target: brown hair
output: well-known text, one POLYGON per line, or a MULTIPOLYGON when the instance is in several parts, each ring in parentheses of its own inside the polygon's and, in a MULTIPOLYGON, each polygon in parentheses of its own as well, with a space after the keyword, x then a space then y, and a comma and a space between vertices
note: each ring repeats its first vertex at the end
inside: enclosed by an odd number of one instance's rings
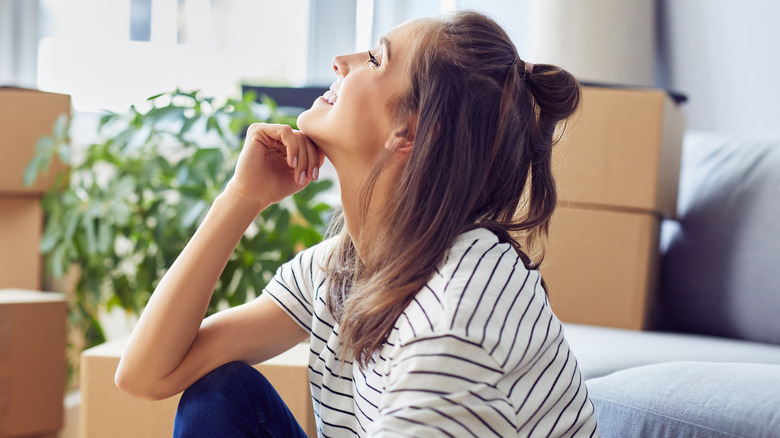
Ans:
MULTIPOLYGON (((382 346, 404 309, 428 280, 456 237, 465 231, 479 227, 489 228, 503 242, 511 242, 529 270, 538 267, 542 257, 533 262, 513 236, 519 236, 526 246, 546 237, 549 221, 556 204, 556 191, 551 169, 551 151, 557 124, 575 112, 580 98, 579 84, 571 75, 558 67, 537 63, 529 73, 507 34, 492 20, 477 12, 463 11, 425 25, 412 52, 410 64, 411 86, 396 103, 398 135, 415 134, 411 153, 383 211, 381 229, 370 237, 370 251, 358 257, 356 247, 342 225, 326 269, 329 275, 328 307, 341 326, 340 336, 346 353, 363 367, 382 346)), ((380 157, 362 192, 362 213, 367 211, 372 189, 388 157, 380 157)))

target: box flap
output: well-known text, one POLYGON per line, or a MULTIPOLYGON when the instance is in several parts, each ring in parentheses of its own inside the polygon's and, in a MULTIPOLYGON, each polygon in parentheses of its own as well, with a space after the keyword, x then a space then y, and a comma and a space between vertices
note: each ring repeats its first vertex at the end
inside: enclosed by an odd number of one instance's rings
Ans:
POLYGON ((19 289, 0 289, 0 304, 34 303, 43 302, 58 302, 65 301, 64 294, 55 292, 47 292, 19 289))
MULTIPOLYGON (((615 84, 603 83, 586 81, 582 81, 579 83, 583 86, 602 88, 629 89, 655 91, 660 90, 656 87, 642 86, 630 86, 622 84, 615 84)), ((670 98, 674 101, 676 105, 680 105, 688 101, 687 95, 675 90, 663 89, 670 98)))

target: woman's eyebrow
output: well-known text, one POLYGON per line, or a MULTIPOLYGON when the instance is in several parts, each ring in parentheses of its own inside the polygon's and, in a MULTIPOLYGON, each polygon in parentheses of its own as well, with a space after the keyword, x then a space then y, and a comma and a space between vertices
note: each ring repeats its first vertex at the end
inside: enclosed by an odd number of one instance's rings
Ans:
POLYGON ((380 45, 384 45, 385 46, 386 58, 388 61, 390 58, 390 42, 387 38, 383 37, 381 37, 379 41, 380 45))

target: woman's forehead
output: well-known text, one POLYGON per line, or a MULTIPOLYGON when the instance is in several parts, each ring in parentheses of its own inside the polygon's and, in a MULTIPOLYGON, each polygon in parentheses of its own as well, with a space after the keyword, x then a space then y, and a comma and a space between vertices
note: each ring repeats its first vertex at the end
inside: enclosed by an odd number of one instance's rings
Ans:
POLYGON ((405 22, 391 29, 385 33, 385 38, 391 41, 394 39, 402 38, 403 39, 412 38, 426 29, 440 22, 439 20, 432 18, 417 18, 405 22))

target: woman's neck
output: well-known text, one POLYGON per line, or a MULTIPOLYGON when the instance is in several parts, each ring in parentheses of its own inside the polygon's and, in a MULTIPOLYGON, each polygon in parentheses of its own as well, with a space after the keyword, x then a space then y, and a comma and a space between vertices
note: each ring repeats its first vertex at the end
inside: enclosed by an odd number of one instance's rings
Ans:
POLYGON ((369 195, 368 203, 368 209, 364 211, 363 188, 370 175, 373 166, 362 166, 362 172, 356 171, 360 166, 340 166, 333 162, 338 175, 341 191, 341 202, 346 228, 360 256, 364 261, 372 246, 371 236, 376 236, 382 223, 383 211, 387 204, 391 189, 399 179, 405 157, 393 155, 386 163, 376 181, 369 195))
POLYGON ((362 209, 360 200, 361 196, 361 186, 364 179, 358 177, 350 172, 348 175, 337 170, 341 192, 341 206, 344 217, 344 225, 353 242, 359 251, 359 241, 361 233, 364 227, 363 220, 360 219, 362 209))

